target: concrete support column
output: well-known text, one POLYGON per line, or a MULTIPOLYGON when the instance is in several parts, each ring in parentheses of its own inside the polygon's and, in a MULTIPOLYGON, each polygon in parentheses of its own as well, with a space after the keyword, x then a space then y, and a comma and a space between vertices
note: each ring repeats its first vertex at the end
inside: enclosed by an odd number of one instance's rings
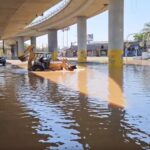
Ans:
POLYGON ((114 107, 118 106, 116 107, 120 108, 118 107, 123 108, 125 107, 125 101, 123 93, 124 93, 123 90, 123 67, 119 67, 116 69, 113 67, 114 68, 110 69, 109 70, 108 74, 109 72, 108 85, 108 100, 109 106, 114 106, 114 107))
POLYGON ((31 41, 31 45, 33 45, 36 49, 36 37, 32 36, 30 39, 31 41))
POLYGON ((15 45, 10 45, 11 47, 11 59, 17 59, 17 45, 13 44, 15 45))
POLYGON ((58 49, 57 34, 57 30, 55 29, 51 30, 48 30, 48 51, 51 52, 52 56, 52 60, 57 60, 57 53, 58 49))
POLYGON ((18 56, 22 56, 24 51, 24 37, 18 37, 18 56))
POLYGON ((3 55, 7 56, 6 55, 6 51, 5 46, 5 41, 3 39, 2 43, 3 55))
POLYGON ((78 62, 86 62, 87 58, 87 43, 86 45, 87 39, 87 33, 86 18, 84 17, 78 17, 77 20, 77 34, 78 40, 77 38, 78 44, 78 62))
POLYGON ((123 41, 124 33, 124 0, 110 0, 109 3, 109 45, 108 49, 109 49, 108 53, 109 59, 109 66, 120 67, 123 65, 123 56, 122 58, 123 52, 123 47, 124 39, 123 41))

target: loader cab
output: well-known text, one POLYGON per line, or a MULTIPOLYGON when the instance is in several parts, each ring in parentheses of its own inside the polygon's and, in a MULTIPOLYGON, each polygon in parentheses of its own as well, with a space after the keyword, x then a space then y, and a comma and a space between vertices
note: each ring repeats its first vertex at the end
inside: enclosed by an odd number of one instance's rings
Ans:
POLYGON ((50 69, 49 68, 50 63, 51 59, 51 54, 48 52, 36 52, 35 55, 34 62, 33 60, 32 70, 35 71, 42 71, 50 69))

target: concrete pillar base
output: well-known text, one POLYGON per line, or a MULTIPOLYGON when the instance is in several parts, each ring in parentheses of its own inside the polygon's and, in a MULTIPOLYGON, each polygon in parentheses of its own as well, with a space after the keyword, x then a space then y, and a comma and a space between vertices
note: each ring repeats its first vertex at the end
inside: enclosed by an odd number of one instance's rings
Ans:
POLYGON ((123 65, 123 57, 122 59, 123 55, 123 50, 115 49, 114 50, 110 50, 108 51, 109 63, 109 67, 122 67, 123 65))
POLYGON ((53 51, 55 52, 52 52, 52 59, 53 61, 58 60, 58 59, 57 55, 58 57, 57 51, 53 51))
POLYGON ((78 50, 78 62, 86 62, 87 60, 87 51, 85 50, 78 50))
POLYGON ((123 67, 116 68, 118 69, 112 68, 110 66, 109 70, 108 89, 109 89, 108 102, 110 107, 119 108, 124 108, 126 104, 125 101, 123 93, 123 67))

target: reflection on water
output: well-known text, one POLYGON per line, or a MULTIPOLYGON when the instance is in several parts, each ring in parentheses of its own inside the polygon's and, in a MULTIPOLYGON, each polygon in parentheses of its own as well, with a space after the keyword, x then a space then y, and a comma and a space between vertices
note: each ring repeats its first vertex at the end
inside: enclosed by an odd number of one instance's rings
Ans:
POLYGON ((108 70, 107 65, 97 64, 89 64, 86 66, 79 66, 79 69, 74 72, 53 72, 35 73, 39 76, 27 72, 26 70, 19 70, 10 66, 0 68, 0 134, 0 149, 70 149, 76 150, 99 149, 125 149, 150 149, 149 142, 150 144, 150 110, 150 68, 142 66, 124 66, 124 70, 108 70), (46 79, 42 78, 44 75, 46 79))
POLYGON ((123 68, 119 68, 115 69, 110 67, 109 70, 109 79, 107 80, 109 80, 108 84, 109 82, 108 86, 109 85, 108 89, 109 89, 108 95, 109 99, 108 97, 109 104, 116 105, 119 107, 125 107, 125 102, 123 92, 123 68))

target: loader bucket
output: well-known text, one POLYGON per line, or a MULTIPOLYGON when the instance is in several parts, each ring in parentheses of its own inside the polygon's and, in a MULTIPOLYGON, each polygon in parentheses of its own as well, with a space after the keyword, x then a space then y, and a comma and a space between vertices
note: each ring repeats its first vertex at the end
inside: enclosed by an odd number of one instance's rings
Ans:
POLYGON ((26 58, 26 57, 22 55, 23 56, 19 56, 18 59, 23 62, 28 60, 26 58))

